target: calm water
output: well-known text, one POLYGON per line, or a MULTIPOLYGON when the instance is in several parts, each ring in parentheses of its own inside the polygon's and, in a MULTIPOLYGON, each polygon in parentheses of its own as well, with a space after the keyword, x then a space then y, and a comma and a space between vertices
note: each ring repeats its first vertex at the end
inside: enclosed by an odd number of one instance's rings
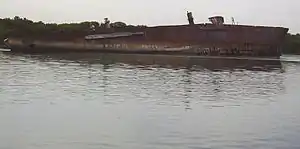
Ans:
POLYGON ((0 149, 203 149, 237 149, 241 148, 250 149, 300 149, 300 56, 287 56, 281 61, 210 60, 206 59, 162 56, 80 54, 58 55, 27 55, 0 53, 0 149))

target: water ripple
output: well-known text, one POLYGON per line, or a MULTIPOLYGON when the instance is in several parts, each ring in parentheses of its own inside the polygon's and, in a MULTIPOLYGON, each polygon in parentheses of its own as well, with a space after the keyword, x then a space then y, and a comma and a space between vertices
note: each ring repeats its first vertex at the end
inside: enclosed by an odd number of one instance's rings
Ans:
MULTIPOLYGON (((17 148, 21 146, 27 148, 142 148, 274 148, 300 147, 298 139, 300 135, 299 102, 300 65, 296 62, 289 62, 287 57, 284 61, 240 60, 217 60, 201 59, 193 57, 182 57, 131 55, 95 54, 60 54, 40 55, 0 54, 0 132, 0 138, 4 143, 0 143, 0 148, 17 148)), ((292 61, 300 58, 295 56, 292 61)))

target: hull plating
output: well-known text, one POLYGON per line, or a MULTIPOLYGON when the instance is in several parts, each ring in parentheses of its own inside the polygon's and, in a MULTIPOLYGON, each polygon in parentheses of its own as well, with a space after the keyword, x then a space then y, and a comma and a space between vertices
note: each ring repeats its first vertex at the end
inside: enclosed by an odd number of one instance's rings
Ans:
POLYGON ((283 28, 271 27, 241 26, 223 25, 225 26, 217 26, 209 24, 199 24, 201 25, 185 26, 162 26, 139 29, 129 31, 125 29, 121 30, 115 30, 110 33, 100 33, 89 34, 91 33, 72 35, 71 33, 63 34, 46 35, 35 37, 10 37, 5 43, 11 47, 12 51, 25 52, 85 52, 134 53, 157 54, 171 54, 190 55, 213 56, 241 56, 274 57, 281 57, 281 46, 288 29, 283 28))

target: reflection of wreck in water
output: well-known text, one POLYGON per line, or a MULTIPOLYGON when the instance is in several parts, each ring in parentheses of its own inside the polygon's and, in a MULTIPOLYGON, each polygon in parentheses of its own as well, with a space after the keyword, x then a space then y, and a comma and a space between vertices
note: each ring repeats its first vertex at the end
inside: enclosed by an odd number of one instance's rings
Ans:
MULTIPOLYGON (((81 54, 77 53, 69 54, 50 54, 34 55, 12 54, 8 54, 19 59, 25 59, 32 63, 42 64, 43 66, 47 65, 51 68, 57 69, 63 72, 69 72, 68 74, 76 73, 75 75, 84 80, 89 80, 103 88, 105 96, 117 91, 116 88, 111 88, 109 84, 115 79, 121 79, 125 85, 122 87, 126 88, 128 82, 139 82, 138 87, 143 89, 137 91, 132 94, 138 95, 142 93, 147 94, 152 91, 156 91, 160 93, 163 104, 174 104, 182 105, 187 110, 192 109, 193 103, 197 102, 209 107, 220 106, 238 106, 244 103, 267 104, 273 101, 275 96, 285 91, 285 86, 284 84, 285 78, 280 71, 282 67, 280 60, 250 60, 228 59, 212 59, 195 57, 175 56, 115 54, 81 54), (160 85, 156 86, 150 83, 143 82, 149 79, 160 85), (165 90, 172 85, 172 92, 165 90), (86 72, 83 76, 79 72, 86 72)), ((148 98, 157 98, 151 94, 148 98)))
POLYGON ((31 58, 36 59, 43 61, 65 61, 65 60, 85 65, 100 64, 107 65, 122 64, 126 64, 139 67, 159 67, 175 69, 179 68, 188 69, 194 69, 198 70, 205 69, 214 71, 231 70, 238 69, 251 70, 264 71, 277 70, 282 68, 281 61, 276 59, 272 60, 266 60, 236 59, 224 59, 216 58, 214 59, 202 57, 197 57, 189 56, 191 57, 181 56, 153 55, 131 54, 95 54, 87 53, 83 54, 77 53, 67 54, 52 54, 34 55, 30 55, 31 58))

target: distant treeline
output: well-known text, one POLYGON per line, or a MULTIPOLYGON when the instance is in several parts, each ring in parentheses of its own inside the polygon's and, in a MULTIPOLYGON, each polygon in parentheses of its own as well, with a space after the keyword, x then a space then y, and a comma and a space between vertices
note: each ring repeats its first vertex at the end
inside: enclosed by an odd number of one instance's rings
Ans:
POLYGON ((285 41, 283 51, 284 54, 300 54, 300 34, 294 34, 296 35, 290 34, 288 34, 285 41))
MULTIPOLYGON (((121 22, 115 22, 111 23, 106 17, 103 22, 104 23, 100 23, 95 21, 76 23, 65 23, 61 24, 51 23, 45 23, 41 21, 37 22, 24 18, 22 18, 17 16, 13 18, 8 18, 0 19, 0 48, 3 44, 3 40, 9 36, 14 35, 39 35, 47 33, 67 32, 89 32, 97 30, 106 29, 108 26, 113 29, 124 28, 142 28, 146 26, 140 25, 136 26, 130 25, 125 24, 127 23, 121 22)), ((292 35, 294 34, 288 34, 286 40, 284 44, 283 53, 288 54, 300 54, 300 34, 292 35)))
POLYGON ((123 22, 115 22, 111 23, 106 17, 103 22, 104 23, 100 23, 95 21, 76 23, 65 23, 61 24, 51 23, 45 23, 41 21, 37 22, 24 18, 22 18, 17 16, 13 18, 7 18, 1 19, 0 17, 0 39, 1 41, 9 36, 14 35, 41 35, 47 33, 56 33, 60 32, 69 33, 75 33, 79 32, 83 33, 90 32, 97 30, 100 30, 108 27, 108 25, 111 29, 126 28, 142 28, 147 26, 140 25, 136 26, 130 25, 128 25, 123 22))

